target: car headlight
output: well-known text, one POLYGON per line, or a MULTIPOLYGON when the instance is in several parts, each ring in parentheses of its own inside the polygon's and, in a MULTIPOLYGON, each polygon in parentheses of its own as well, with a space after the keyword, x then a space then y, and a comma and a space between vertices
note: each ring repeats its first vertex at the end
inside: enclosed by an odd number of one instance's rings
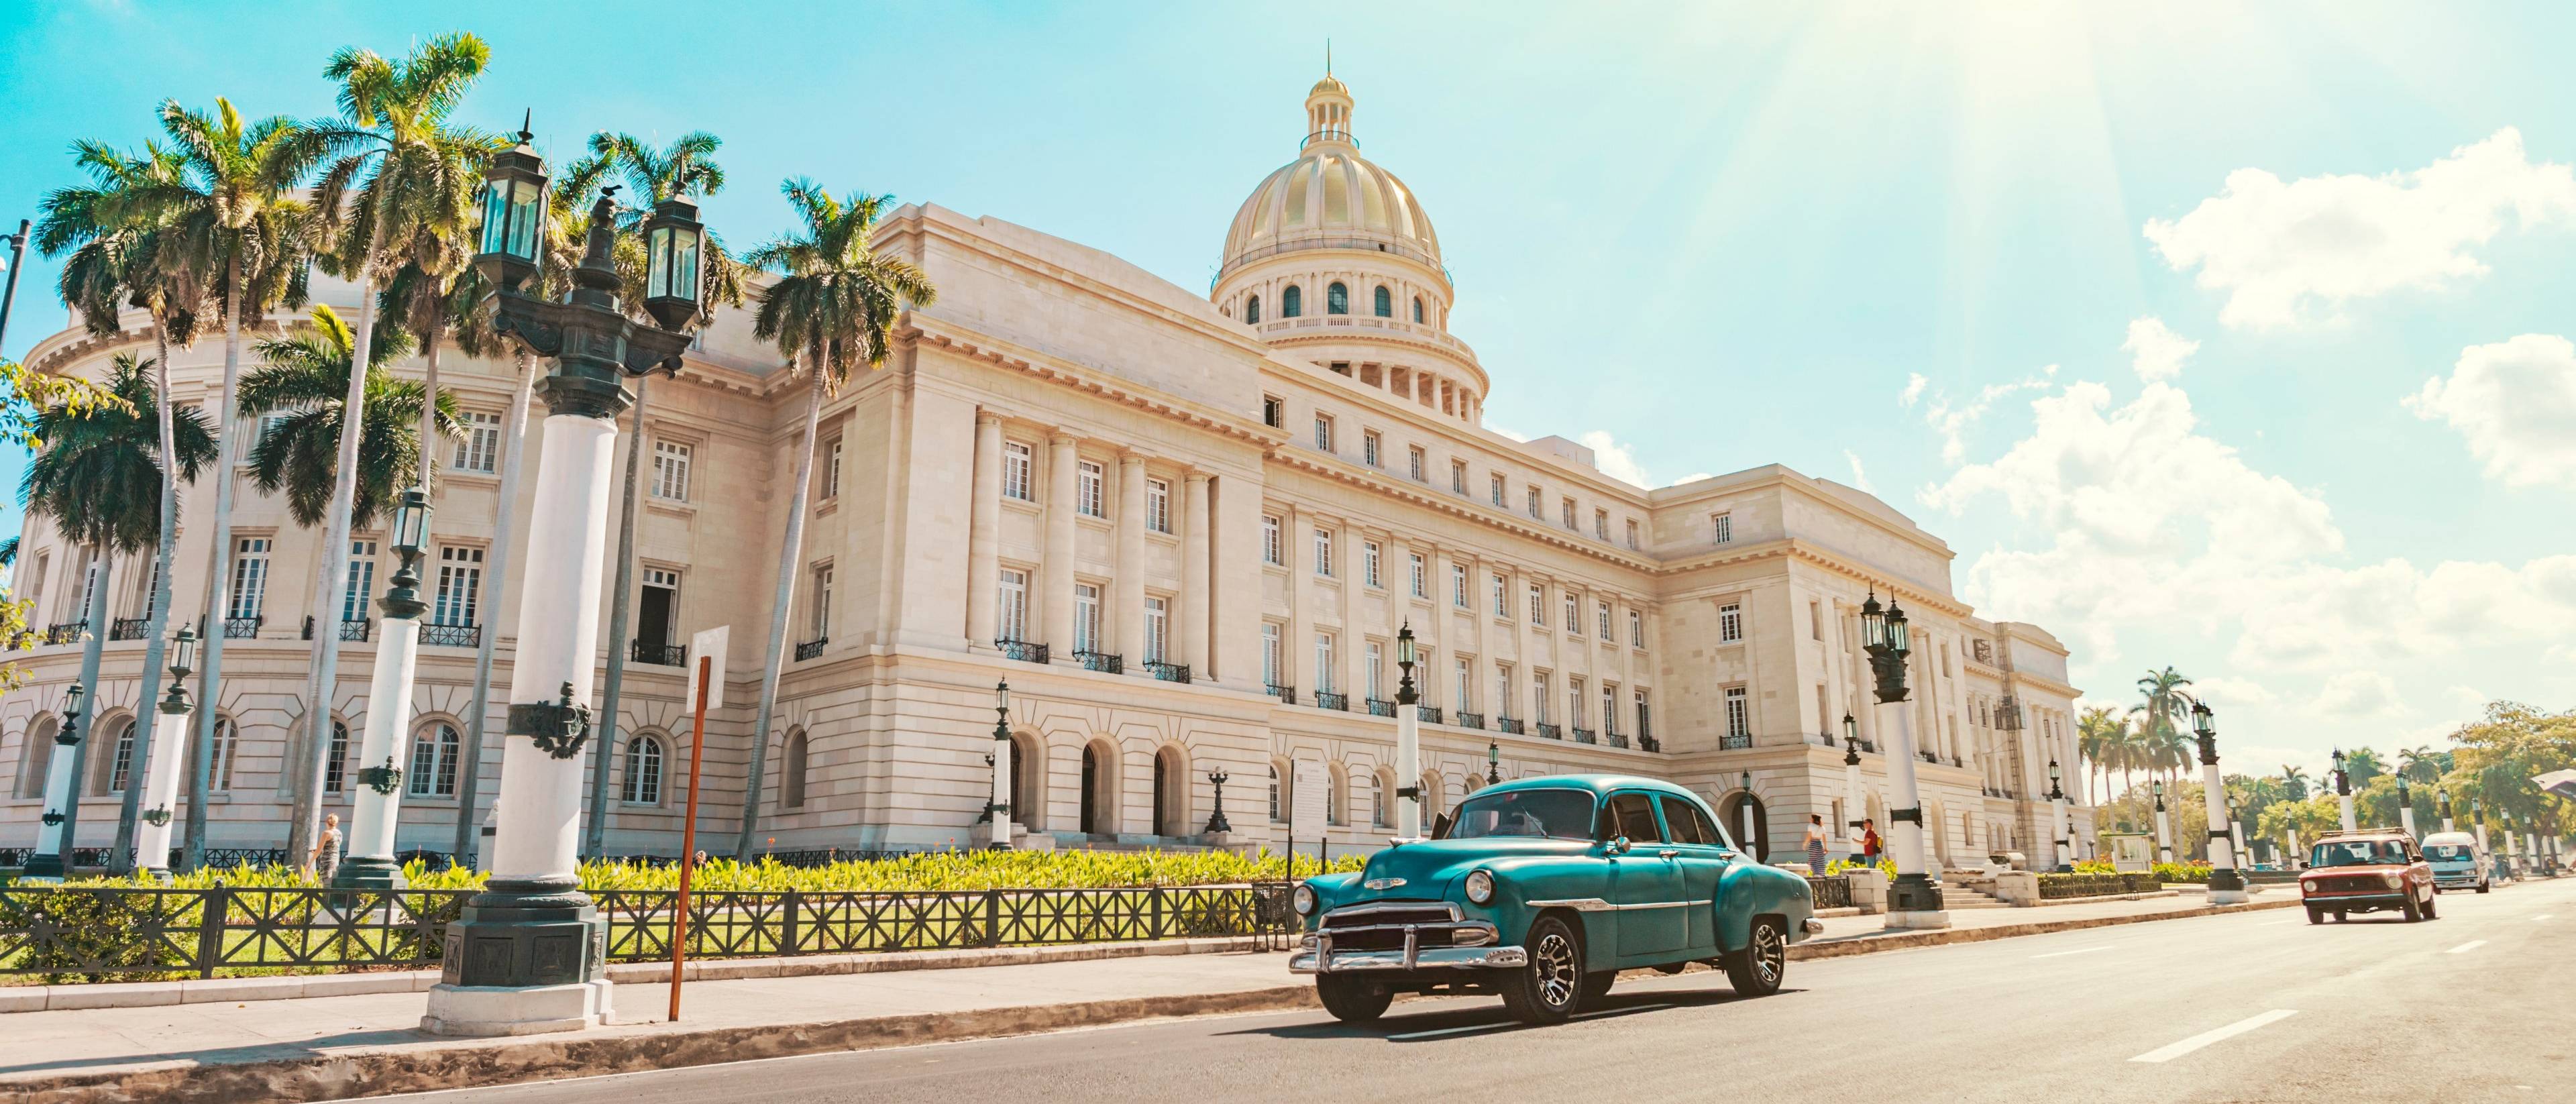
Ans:
POLYGON ((2394 873, 2382 875, 2387 886, 2394 888, 2405 885, 2405 875, 2394 873))
POLYGON ((1292 907, 1301 916, 1312 915, 1316 908, 1318 898, 1311 886, 1301 883, 1292 891, 1292 907))
POLYGON ((1483 905, 1490 903, 1494 896, 1494 879, 1489 871, 1480 869, 1471 872, 1466 878, 1464 885, 1465 895, 1472 904, 1483 905))

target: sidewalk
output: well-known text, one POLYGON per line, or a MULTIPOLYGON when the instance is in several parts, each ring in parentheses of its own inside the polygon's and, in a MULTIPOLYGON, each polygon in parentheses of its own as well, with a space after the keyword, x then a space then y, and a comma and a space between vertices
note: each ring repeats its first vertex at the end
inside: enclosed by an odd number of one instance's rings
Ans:
MULTIPOLYGON (((858 974, 759 977, 691 982, 685 990, 684 1022, 666 1023, 667 986, 623 983, 616 989, 617 1025, 587 1032, 505 1039, 437 1039, 416 1031, 425 998, 412 992, 216 1003, 22 1012, 0 1015, 12 1056, 43 1056, 0 1064, 0 1095, 21 1094, 30 1101, 314 1100, 536 1080, 951 1039, 1010 1035, 1160 1017, 1309 1007, 1312 982, 1286 973, 1286 953, 1236 951, 858 974)), ((1889 933, 1877 916, 1826 918, 1824 935, 1792 949, 1801 960, 2210 912, 2203 901, 2186 897, 2025 909, 1960 911, 1950 931, 1889 933)), ((2266 895, 2250 908, 2288 906, 2296 898, 2266 895)))

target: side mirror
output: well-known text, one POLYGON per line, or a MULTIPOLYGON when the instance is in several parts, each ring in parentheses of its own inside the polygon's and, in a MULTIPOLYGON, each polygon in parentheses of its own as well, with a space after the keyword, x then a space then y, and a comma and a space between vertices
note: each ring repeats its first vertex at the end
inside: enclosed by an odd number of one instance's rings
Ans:
POLYGON ((1615 857, 1627 854, 1631 850, 1632 844, 1628 837, 1621 835, 1610 837, 1605 846, 1605 851, 1608 856, 1615 857))

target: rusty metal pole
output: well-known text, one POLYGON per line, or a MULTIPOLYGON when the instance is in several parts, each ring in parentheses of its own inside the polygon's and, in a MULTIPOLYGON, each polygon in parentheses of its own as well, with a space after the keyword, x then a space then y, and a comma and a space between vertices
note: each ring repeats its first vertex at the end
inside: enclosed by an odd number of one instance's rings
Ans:
POLYGON ((693 732, 682 851, 676 904, 672 921, 670 994, 668 1020, 676 1023, 680 1017, 681 992, 691 880, 696 852, 694 845, 698 815, 699 786, 709 683, 712 678, 712 657, 701 654, 694 706, 693 732))

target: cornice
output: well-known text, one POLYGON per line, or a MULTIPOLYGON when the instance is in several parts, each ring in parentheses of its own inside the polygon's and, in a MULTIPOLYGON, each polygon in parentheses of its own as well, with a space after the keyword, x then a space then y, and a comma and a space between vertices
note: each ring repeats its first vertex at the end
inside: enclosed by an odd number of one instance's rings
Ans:
POLYGON ((1685 559, 1662 563, 1653 572, 1659 576, 1670 576, 1703 569, 1769 559, 1795 560, 1828 570, 1910 603, 1964 619, 1973 616, 1972 608, 1950 596, 1937 594, 1859 565, 1834 550, 1800 538, 1790 537, 1701 553, 1685 559))
POLYGON ((1001 338, 971 330, 947 319, 908 313, 895 330, 896 339, 942 348, 959 355, 1121 404, 1161 417, 1267 449, 1286 443, 1288 433, 1257 421, 1234 416, 1093 370, 1081 368, 1001 338))
POLYGON ((1602 563, 1640 572, 1655 573, 1655 561, 1580 538, 1571 538, 1552 527, 1530 525, 1513 514, 1494 510, 1412 481, 1381 477, 1372 470, 1287 445, 1284 437, 1265 454, 1265 461, 1444 513, 1525 540, 1534 541, 1602 563))

